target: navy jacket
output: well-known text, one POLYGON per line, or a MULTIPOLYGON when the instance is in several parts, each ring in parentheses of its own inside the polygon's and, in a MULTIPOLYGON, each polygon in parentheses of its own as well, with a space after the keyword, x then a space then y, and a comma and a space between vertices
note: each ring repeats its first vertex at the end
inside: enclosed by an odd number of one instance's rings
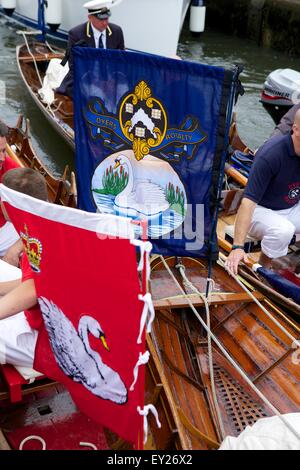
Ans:
MULTIPOLYGON (((92 28, 90 23, 88 22, 79 25, 70 30, 66 55, 64 61, 69 61, 69 71, 65 78, 56 92, 73 97, 73 71, 72 48, 75 45, 80 42, 80 45, 95 48, 95 42, 92 28)), ((106 30, 106 45, 107 49, 119 49, 123 50, 125 49, 123 32, 121 28, 117 25, 110 23, 109 24, 106 30)))

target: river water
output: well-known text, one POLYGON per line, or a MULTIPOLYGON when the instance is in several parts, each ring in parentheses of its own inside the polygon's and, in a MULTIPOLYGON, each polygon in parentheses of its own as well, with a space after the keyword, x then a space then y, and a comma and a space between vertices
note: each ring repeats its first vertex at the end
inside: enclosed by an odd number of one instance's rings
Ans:
MULTIPOLYGON (((241 77, 246 92, 244 96, 240 98, 236 107, 239 133, 249 147, 256 148, 266 139, 273 129, 273 122, 259 101, 261 88, 265 78, 269 72, 277 68, 292 68, 300 71, 300 58, 291 58, 284 54, 261 48, 251 41, 223 34, 216 31, 207 29, 200 37, 195 38, 185 29, 181 35, 178 53, 183 59, 231 68, 235 64, 244 65, 244 71, 241 77)), ((34 148, 53 173, 60 175, 66 163, 73 165, 73 157, 72 152, 51 127, 32 101, 26 90, 18 73, 15 55, 15 47, 22 42, 22 38, 17 34, 17 27, 0 18, 0 81, 5 84, 6 94, 6 100, 0 93, 0 118, 11 125, 15 124, 20 113, 30 118, 32 139, 34 148)))

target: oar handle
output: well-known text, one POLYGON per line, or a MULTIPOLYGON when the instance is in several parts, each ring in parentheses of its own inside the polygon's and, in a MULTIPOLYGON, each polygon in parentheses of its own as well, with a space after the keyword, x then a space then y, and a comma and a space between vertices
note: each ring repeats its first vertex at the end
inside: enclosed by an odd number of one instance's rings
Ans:
POLYGON ((236 169, 227 163, 225 165, 225 173, 229 176, 234 179, 234 181, 241 185, 243 187, 245 187, 247 184, 247 178, 243 175, 236 169))

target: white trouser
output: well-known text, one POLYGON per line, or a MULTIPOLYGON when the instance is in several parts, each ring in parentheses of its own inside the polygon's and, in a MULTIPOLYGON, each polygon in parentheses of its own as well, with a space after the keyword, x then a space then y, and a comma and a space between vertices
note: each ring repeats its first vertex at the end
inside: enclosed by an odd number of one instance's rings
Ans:
POLYGON ((4 226, 0 228, 0 257, 3 257, 6 253, 7 251, 20 237, 16 230, 11 222, 7 222, 4 226))
MULTIPOLYGON (((38 333, 37 331, 31 328, 23 312, 21 312, 6 319, 0 320, 0 363, 3 364, 8 363, 18 366, 32 368, 34 359, 34 354, 38 333)), ((20 279, 22 274, 20 269, 13 266, 0 260, 0 282, 20 279)))
MULTIPOLYGON (((271 416, 273 417, 261 418, 256 421, 254 425, 250 426, 248 425, 240 435, 236 437, 231 436, 227 436, 220 446, 219 450, 292 450, 300 450, 300 445, 299 438, 292 433, 286 425, 278 416, 271 416)), ((287 423, 299 434, 300 430, 300 413, 289 413, 282 415, 287 423)))
POLYGON ((254 238, 261 241, 261 248, 263 253, 270 258, 278 258, 287 254, 290 242, 294 235, 300 233, 300 201, 296 205, 291 208, 275 211, 261 206, 257 206, 254 212, 249 232, 249 235, 254 238))

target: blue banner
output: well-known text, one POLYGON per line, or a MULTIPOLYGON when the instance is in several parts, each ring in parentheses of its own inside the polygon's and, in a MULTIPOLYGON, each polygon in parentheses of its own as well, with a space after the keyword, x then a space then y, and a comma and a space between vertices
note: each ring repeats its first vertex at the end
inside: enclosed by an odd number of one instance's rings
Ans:
POLYGON ((83 210, 104 212, 148 221, 148 236, 154 246, 154 251, 166 255, 202 257, 217 251, 214 220, 224 152, 227 137, 226 120, 233 90, 233 73, 220 68, 156 56, 124 51, 92 49, 76 47, 74 51, 74 87, 76 159, 79 206, 83 210))

